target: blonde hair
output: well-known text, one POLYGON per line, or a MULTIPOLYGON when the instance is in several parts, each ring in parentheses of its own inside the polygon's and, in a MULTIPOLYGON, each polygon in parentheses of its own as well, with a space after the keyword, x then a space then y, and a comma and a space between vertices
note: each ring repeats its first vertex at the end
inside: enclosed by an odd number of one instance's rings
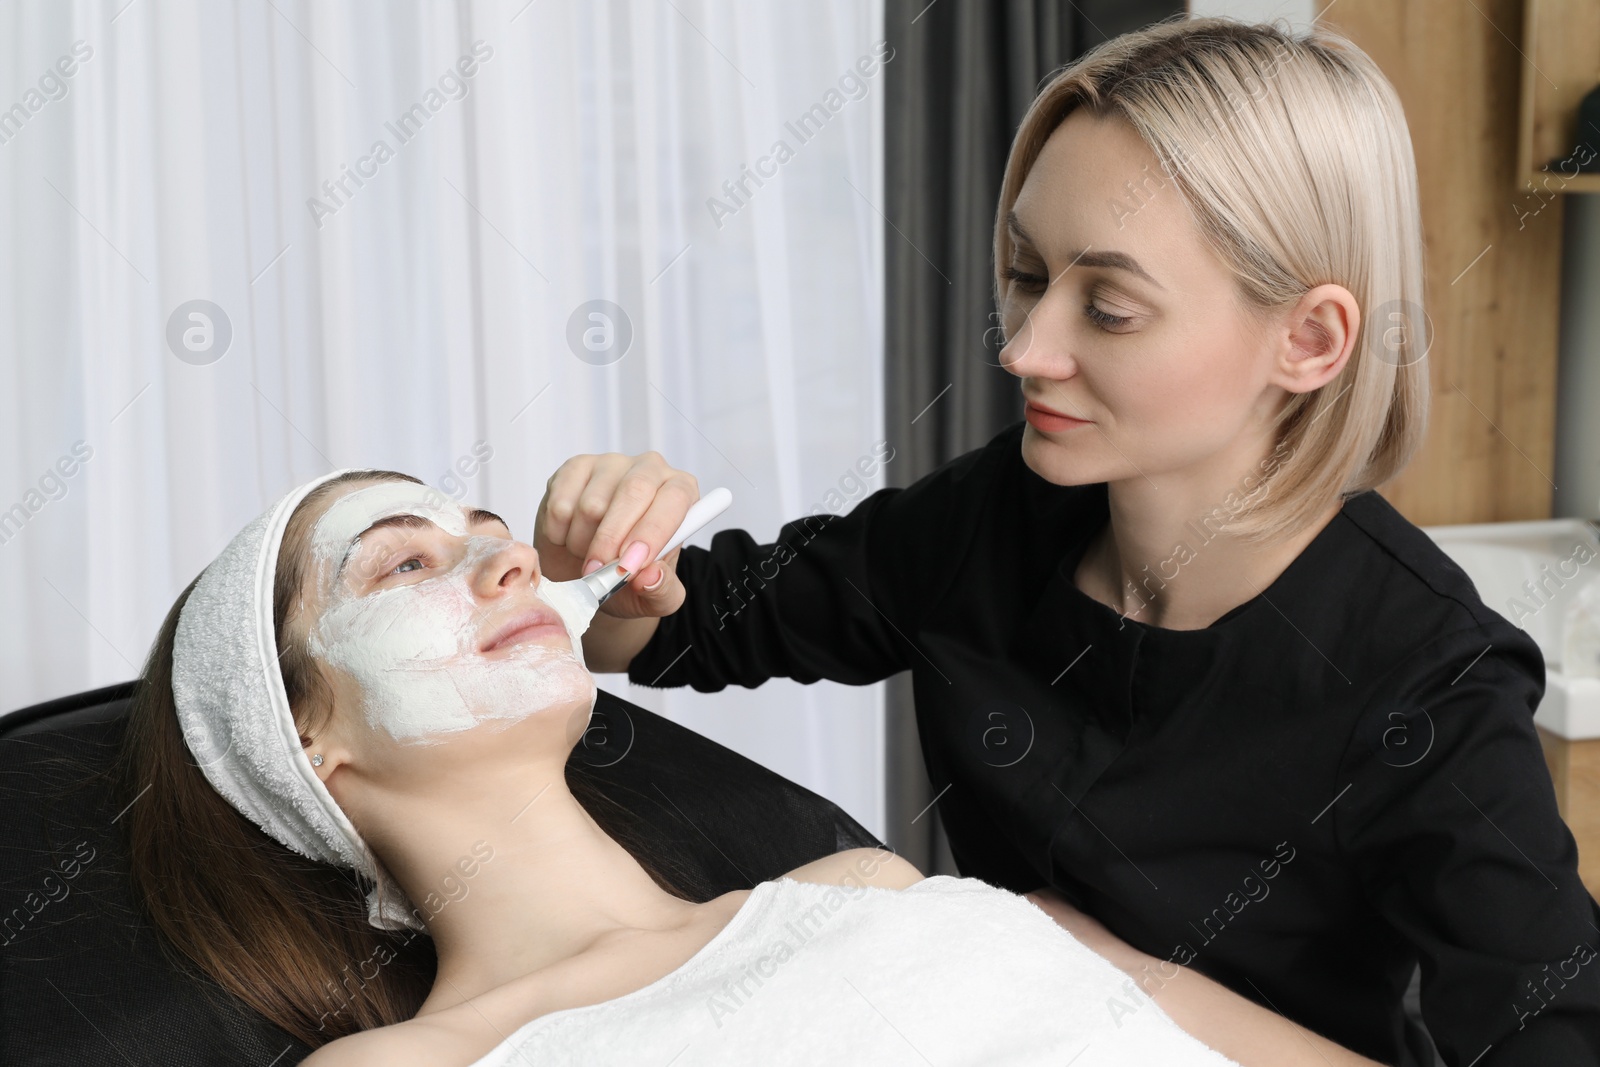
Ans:
POLYGON ((1235 275, 1242 304, 1257 317, 1287 307, 1316 285, 1336 282, 1351 291, 1363 313, 1352 354, 1338 376, 1314 392, 1292 395, 1276 419, 1277 447, 1258 484, 1224 525, 1249 540, 1262 540, 1303 527, 1339 498, 1381 485, 1404 467, 1424 440, 1429 402, 1418 181, 1408 128, 1398 94, 1369 56, 1344 36, 1319 27, 1297 36, 1276 24, 1246 24, 1223 18, 1169 20, 1109 40, 1056 73, 1034 99, 1014 139, 1001 188, 994 237, 996 304, 1004 313, 1005 278, 1014 248, 1006 221, 1030 169, 1051 133, 1079 105, 1098 117, 1116 114, 1129 122, 1159 160, 1163 172, 1145 182, 1173 181, 1209 246, 1235 275))

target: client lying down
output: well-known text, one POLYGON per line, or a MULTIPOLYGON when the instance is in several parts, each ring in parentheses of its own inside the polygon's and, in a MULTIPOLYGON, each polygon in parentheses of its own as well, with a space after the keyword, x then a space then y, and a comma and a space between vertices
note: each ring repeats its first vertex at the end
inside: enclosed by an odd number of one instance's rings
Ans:
POLYGON ((1369 1061, 1328 1057, 1295 1027, 1188 971, 1150 1000, 1132 993, 1130 977, 1027 899, 971 878, 925 877, 889 851, 850 850, 702 903, 683 898, 655 868, 608 833, 569 784, 563 768, 587 726, 597 693, 579 642, 590 616, 569 585, 542 579, 536 552, 489 512, 465 510, 402 474, 353 470, 299 487, 240 533, 176 603, 151 655, 122 754, 129 784, 149 785, 149 797, 129 809, 133 876, 143 904, 174 949, 274 1022, 316 1048, 307 1064, 720 1063, 927 1062, 953 1064, 1283 1064, 1369 1061), (425 929, 437 956, 436 972, 385 949, 407 926, 425 929), (328 995, 357 964, 364 980, 357 994, 337 1002, 328 995), (372 886, 364 906, 348 870, 372 886))

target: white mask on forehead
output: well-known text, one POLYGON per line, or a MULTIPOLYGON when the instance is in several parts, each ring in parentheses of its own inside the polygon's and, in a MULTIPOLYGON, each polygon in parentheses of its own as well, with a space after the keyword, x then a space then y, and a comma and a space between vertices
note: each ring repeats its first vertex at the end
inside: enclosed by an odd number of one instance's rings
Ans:
MULTIPOLYGON (((552 647, 529 641, 510 646, 490 660, 475 650, 488 616, 503 606, 479 604, 470 581, 484 560, 508 547, 505 538, 468 535, 465 514, 455 502, 433 489, 411 482, 387 482, 360 489, 335 502, 317 522, 311 538, 319 585, 329 591, 328 602, 308 641, 312 655, 351 675, 360 686, 366 721, 403 742, 432 743, 486 720, 518 720, 560 703, 587 701, 591 710, 598 691, 583 662, 581 640, 590 614, 567 584, 540 579, 534 595, 557 612, 567 631, 572 648, 552 647), (448 535, 466 538, 465 552, 448 570, 432 560, 436 572, 426 578, 357 595, 343 579, 331 581, 342 558, 348 567, 387 565, 388 553, 364 556, 357 537, 379 519, 403 513, 427 518, 448 535)), ((408 556, 395 552, 395 566, 408 556)))

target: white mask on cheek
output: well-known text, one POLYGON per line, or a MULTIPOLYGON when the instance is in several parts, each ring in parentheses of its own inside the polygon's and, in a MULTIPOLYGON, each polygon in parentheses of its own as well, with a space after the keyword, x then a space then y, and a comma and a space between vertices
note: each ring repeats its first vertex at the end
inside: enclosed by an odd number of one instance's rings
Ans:
MULTIPOLYGON (((587 701, 591 710, 598 691, 582 660, 581 636, 589 620, 570 591, 541 577, 534 595, 561 615, 572 648, 551 647, 530 641, 512 645, 489 660, 475 649, 488 613, 472 593, 471 578, 485 559, 505 549, 505 538, 466 535, 466 519, 459 506, 435 490, 409 482, 389 482, 359 490, 339 500, 319 519, 311 539, 321 581, 327 582, 352 539, 378 519, 400 513, 426 517, 448 534, 466 537, 466 552, 447 572, 358 596, 342 581, 334 584, 328 604, 309 637, 310 654, 352 676, 361 688, 363 711, 369 724, 406 743, 437 743, 444 735, 473 727, 484 720, 519 720, 555 705, 587 701)), ((360 554, 359 545, 349 549, 352 561, 360 554)))

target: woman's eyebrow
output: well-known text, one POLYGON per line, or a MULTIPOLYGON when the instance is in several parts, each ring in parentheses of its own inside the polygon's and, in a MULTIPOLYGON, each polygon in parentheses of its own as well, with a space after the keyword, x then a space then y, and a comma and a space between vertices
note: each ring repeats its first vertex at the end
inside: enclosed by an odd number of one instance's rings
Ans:
MULTIPOLYGON (((1164 287, 1131 256, 1126 253, 1108 250, 1104 251, 1080 250, 1070 256, 1071 265, 1123 270, 1142 278, 1160 290, 1165 291, 1164 287)), ((1014 210, 1007 213, 1006 223, 1013 236, 1030 245, 1036 244, 1022 226, 1014 210)))
POLYGON ((356 545, 368 534, 376 530, 394 527, 417 528, 435 525, 427 517, 409 513, 399 513, 379 518, 349 541, 334 574, 333 581, 336 585, 342 577, 343 572, 354 552, 356 545))
POLYGON ((472 508, 466 510, 466 516, 469 526, 482 522, 498 522, 510 532, 510 526, 502 517, 495 513, 481 508, 472 508))
POLYGON ((1007 227, 1014 237, 1030 244, 1035 243, 1020 222, 1015 210, 1009 210, 1006 219, 1007 227))
MULTIPOLYGON (((429 518, 412 513, 400 513, 378 519, 350 541, 333 578, 335 583, 339 581, 356 545, 360 539, 375 530, 394 527, 405 528, 420 528, 435 525, 429 518)), ((499 515, 485 509, 474 508, 466 510, 465 515, 469 526, 485 522, 498 522, 510 532, 509 524, 499 515)))

